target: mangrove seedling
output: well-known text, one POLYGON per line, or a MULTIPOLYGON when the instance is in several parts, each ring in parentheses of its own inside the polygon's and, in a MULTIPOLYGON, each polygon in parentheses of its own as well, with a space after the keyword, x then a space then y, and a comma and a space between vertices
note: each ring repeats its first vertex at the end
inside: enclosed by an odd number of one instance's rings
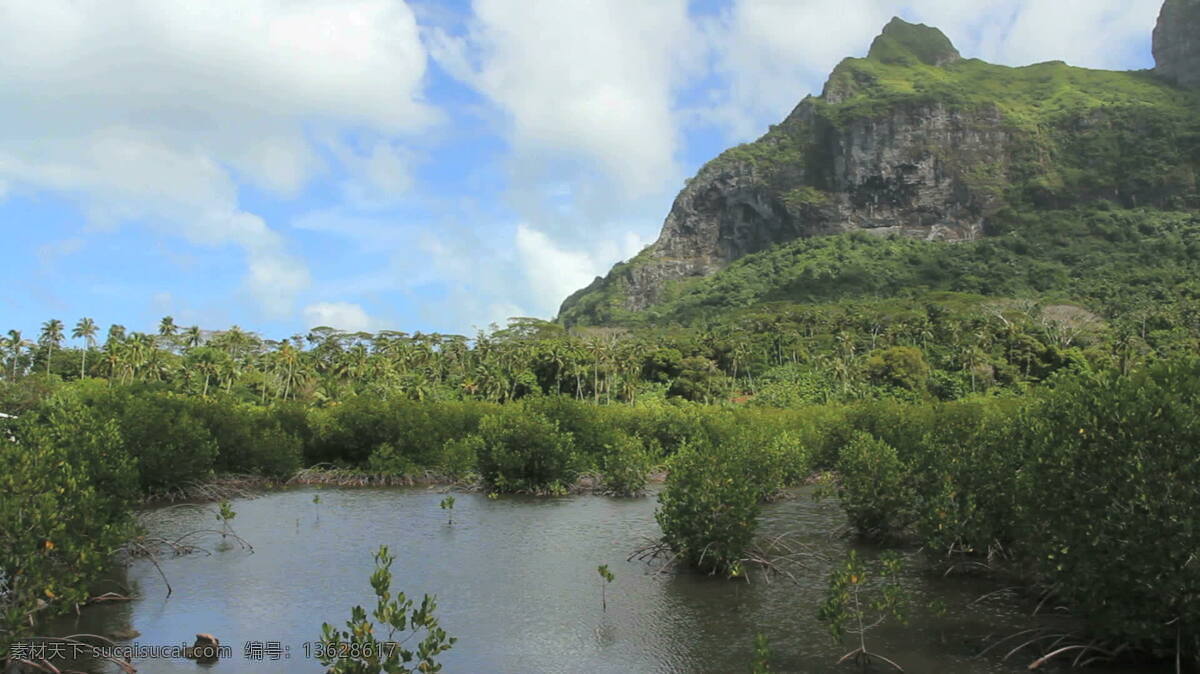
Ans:
POLYGON ((615 576, 609 569, 608 565, 602 564, 597 567, 597 571, 602 580, 602 609, 605 613, 607 609, 606 598, 606 586, 613 581, 615 576))
POLYGON ((314 494, 312 500, 313 505, 314 503, 314 509, 316 513, 316 521, 319 522, 319 505, 321 501, 319 494, 314 494))
POLYGON ((898 664, 884 656, 867 650, 865 634, 891 617, 903 623, 906 598, 899 580, 902 563, 901 556, 890 551, 883 554, 871 568, 858 558, 856 551, 851 550, 843 565, 831 574, 826 601, 819 610, 820 619, 829 623, 830 633, 840 643, 846 634, 857 635, 858 647, 844 655, 837 661, 839 665, 851 659, 865 668, 875 658, 890 665, 900 672, 905 671, 898 664))
POLYGON ((232 508, 229 500, 222 500, 219 504, 219 508, 216 514, 216 519, 221 522, 222 526, 221 534, 223 539, 232 532, 230 521, 236 517, 236 513, 232 508))
POLYGON ((369 581, 377 597, 377 606, 371 615, 376 622, 369 621, 365 608, 353 606, 351 619, 345 623, 347 630, 339 630, 327 622, 322 625, 321 645, 315 654, 330 674, 411 674, 417 672, 439 672, 442 667, 434 657, 451 648, 457 639, 446 635, 434 614, 436 602, 432 596, 425 595, 419 607, 401 591, 392 596, 390 588, 392 577, 390 570, 394 557, 389 554, 387 546, 381 546, 375 556, 376 568, 369 581), (415 644, 415 651, 404 648, 404 644, 422 633, 425 637, 415 644), (404 632, 410 633, 399 639, 404 632))
POLYGON ((455 502, 455 497, 452 495, 448 495, 440 501, 440 509, 448 511, 448 525, 453 526, 453 510, 455 502))
POLYGON ((759 633, 755 635, 754 644, 754 654, 751 666, 751 674, 770 674, 770 669, 769 662, 771 655, 768 640, 765 634, 759 633))

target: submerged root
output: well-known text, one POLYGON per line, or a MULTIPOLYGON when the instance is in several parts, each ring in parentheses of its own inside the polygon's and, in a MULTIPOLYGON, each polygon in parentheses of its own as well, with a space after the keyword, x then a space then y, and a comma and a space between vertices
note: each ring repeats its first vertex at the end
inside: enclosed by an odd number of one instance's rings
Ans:
POLYGON ((326 463, 317 465, 297 471, 285 484, 290 485, 318 485, 344 487, 373 487, 445 485, 470 491, 477 491, 481 488, 474 481, 462 480, 443 473, 427 470, 415 474, 401 475, 381 474, 360 470, 341 468, 326 463))
POLYGON ((146 497, 145 503, 172 503, 190 501, 217 501, 237 499, 247 499, 256 497, 260 491, 269 486, 279 484, 278 480, 258 475, 242 474, 228 474, 205 480, 199 480, 162 492, 157 492, 146 497))
POLYGON ((868 651, 862 646, 840 657, 836 664, 840 665, 849 660, 853 659, 854 662, 864 668, 871 664, 872 657, 886 663, 894 668, 898 671, 903 673, 904 671, 900 665, 888 658, 879 654, 868 651))
MULTIPOLYGON (((738 562, 745 568, 757 568, 762 571, 762 578, 769 583, 772 576, 777 575, 784 577, 795 583, 800 583, 793 570, 805 567, 813 561, 824 563, 828 561, 827 557, 819 552, 812 546, 801 542, 796 534, 784 533, 758 542, 749 549, 747 556, 738 562)), ((749 583, 750 574, 743 574, 749 583)))
POLYGON ((1084 641, 1084 637, 1068 632, 1060 632, 1044 628, 1034 628, 1017 632, 992 643, 976 656, 981 657, 1003 645, 1012 646, 1000 660, 1006 661, 1028 648, 1039 654, 1028 666, 1028 670, 1035 670, 1052 661, 1073 656, 1069 665, 1074 668, 1087 667, 1093 664, 1114 661, 1123 653, 1129 650, 1129 645, 1124 643, 1114 646, 1104 644, 1098 639, 1084 641))
MULTIPOLYGON (((147 559, 152 563, 166 586, 168 598, 173 593, 173 589, 160 563, 160 559, 166 554, 173 557, 201 553, 211 556, 213 553, 208 549, 187 541, 202 536, 220 536, 222 540, 232 539, 244 550, 254 553, 252 545, 230 530, 198 529, 186 533, 172 540, 154 536, 139 536, 127 542, 122 550, 129 559, 147 559)), ((95 599, 101 601, 109 601, 124 600, 129 598, 113 593, 108 593, 95 599)))
MULTIPOLYGON (((762 579, 768 583, 773 576, 781 576, 798 583, 798 579, 794 571, 814 560, 825 561, 825 557, 810 546, 799 541, 797 535, 785 533, 760 541, 747 550, 744 556, 734 561, 730 567, 739 571, 730 575, 751 582, 751 570, 758 570, 762 579)), ((646 539, 646 543, 637 548, 627 557, 627 561, 639 561, 658 566, 656 575, 675 568, 680 561, 681 554, 673 550, 663 539, 646 539)), ((695 566, 703 568, 703 563, 709 552, 707 545, 700 553, 695 566)), ((713 568, 707 574, 716 576, 719 569, 713 568)))

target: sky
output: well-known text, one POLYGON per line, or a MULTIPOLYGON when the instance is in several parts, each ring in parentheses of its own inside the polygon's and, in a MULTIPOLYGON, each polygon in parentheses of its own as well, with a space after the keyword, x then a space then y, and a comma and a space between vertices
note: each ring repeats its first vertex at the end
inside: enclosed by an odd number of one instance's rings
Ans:
POLYGON ((325 325, 351 331, 384 329, 469 334, 512 316, 553 317, 564 297, 653 242, 683 180, 726 147, 757 138, 808 94, 818 94, 829 71, 845 56, 862 56, 892 15, 942 28, 964 56, 1017 66, 1057 59, 1083 67, 1129 70, 1153 67, 1150 40, 1159 0, 412 0, 211 0, 189 3, 154 0, 0 0, 0 331, 17 328, 30 338, 51 317, 73 326, 80 317, 152 332, 162 316, 215 331, 235 324, 275 340, 325 325))

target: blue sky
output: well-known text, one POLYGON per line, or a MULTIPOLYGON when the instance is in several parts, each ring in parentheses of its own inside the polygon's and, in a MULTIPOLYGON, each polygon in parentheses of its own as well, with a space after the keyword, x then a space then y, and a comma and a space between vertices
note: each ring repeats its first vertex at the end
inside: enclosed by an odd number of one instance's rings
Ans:
POLYGON ((1150 36, 1160 3, 1156 0, 694 0, 490 0, 406 3, 400 0, 213 0, 201 4, 150 0, 7 0, 0 7, 0 328, 33 334, 48 317, 73 325, 82 316, 150 332, 164 314, 212 330, 236 324, 276 339, 323 325, 349 329, 470 333, 511 316, 552 317, 565 296, 653 241, 682 181, 723 148, 757 137, 821 84, 840 57, 864 55, 872 39, 892 15, 941 27, 964 55, 1015 66, 1055 59, 1090 68, 1151 68, 1150 36))

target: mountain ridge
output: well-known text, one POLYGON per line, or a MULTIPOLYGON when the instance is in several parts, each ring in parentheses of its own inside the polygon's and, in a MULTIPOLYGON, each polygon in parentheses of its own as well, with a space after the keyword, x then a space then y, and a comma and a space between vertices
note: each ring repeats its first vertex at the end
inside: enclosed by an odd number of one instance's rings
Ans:
POLYGON ((1186 27, 1170 23, 1200 4, 1200 0, 1167 0, 1156 33, 1156 51, 1173 54, 1157 71, 1113 72, 1072 67, 1058 61, 1013 68, 963 58, 940 30, 894 18, 875 39, 866 58, 845 58, 831 73, 820 96, 809 96, 757 141, 730 148, 701 168, 677 196, 655 243, 564 301, 558 319, 567 324, 599 324, 615 312, 641 312, 663 300, 672 284, 717 273, 739 258, 797 239, 857 231, 938 241, 971 241, 986 235, 1019 212, 1053 210, 1107 202, 1121 208, 1200 209, 1200 120, 1194 112, 1199 96, 1172 76, 1191 50, 1186 27))

